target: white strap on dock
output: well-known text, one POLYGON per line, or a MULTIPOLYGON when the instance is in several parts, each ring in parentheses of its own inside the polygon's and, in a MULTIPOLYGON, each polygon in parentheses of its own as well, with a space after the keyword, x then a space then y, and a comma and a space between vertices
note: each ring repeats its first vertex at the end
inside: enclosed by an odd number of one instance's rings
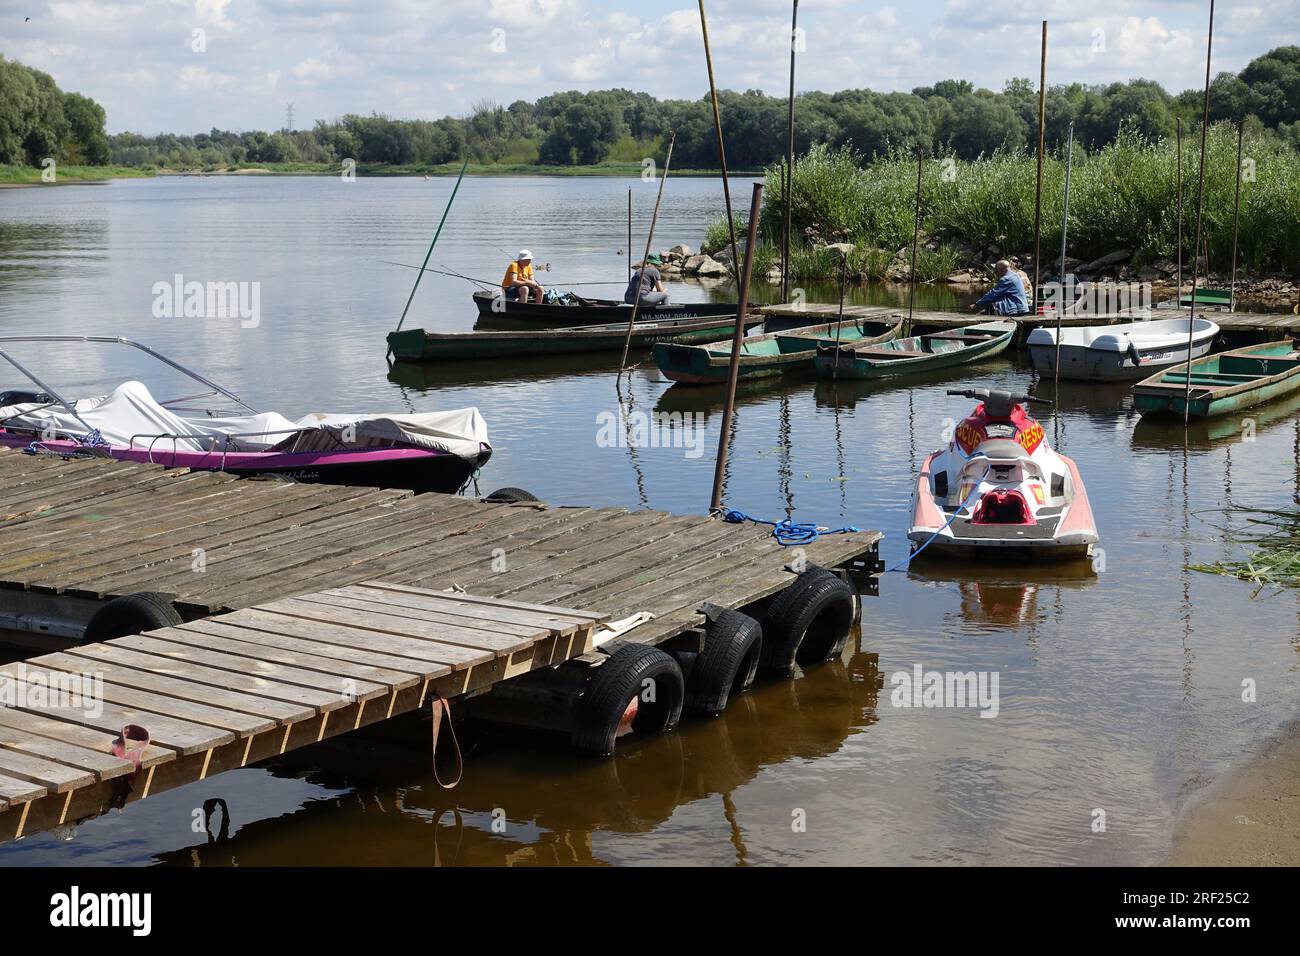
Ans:
POLYGON ((653 619, 655 615, 651 612, 641 611, 617 621, 603 623, 594 635, 592 641, 593 647, 598 647, 614 639, 622 636, 637 627, 653 619))

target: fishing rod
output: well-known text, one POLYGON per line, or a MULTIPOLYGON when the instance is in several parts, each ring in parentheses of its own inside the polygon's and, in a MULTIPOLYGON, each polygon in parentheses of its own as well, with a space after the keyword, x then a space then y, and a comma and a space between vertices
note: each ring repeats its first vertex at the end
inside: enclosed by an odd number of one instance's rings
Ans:
MULTIPOLYGON (((494 281, 482 280, 447 270, 441 270, 388 260, 378 259, 377 262, 413 269, 419 269, 426 272, 462 279, 483 286, 491 288, 499 287, 501 283, 494 281)), ((573 283, 565 283, 569 286, 604 286, 615 285, 620 286, 625 284, 623 280, 615 280, 611 281, 596 281, 573 283)))

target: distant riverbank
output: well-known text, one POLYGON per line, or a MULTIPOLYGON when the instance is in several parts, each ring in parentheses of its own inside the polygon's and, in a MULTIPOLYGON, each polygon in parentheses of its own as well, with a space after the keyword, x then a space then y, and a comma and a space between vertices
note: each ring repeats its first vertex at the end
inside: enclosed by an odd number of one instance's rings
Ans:
POLYGON ((45 170, 39 167, 0 164, 0 188, 94 182, 122 178, 144 178, 154 175, 153 171, 129 166, 58 166, 54 168, 55 177, 52 183, 41 179, 45 170))

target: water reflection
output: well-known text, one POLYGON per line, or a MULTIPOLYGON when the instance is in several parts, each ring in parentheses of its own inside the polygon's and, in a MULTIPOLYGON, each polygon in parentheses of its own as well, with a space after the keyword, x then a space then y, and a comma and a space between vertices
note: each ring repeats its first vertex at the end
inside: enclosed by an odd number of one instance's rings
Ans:
POLYGON ((175 865, 272 865, 289 859, 306 865, 353 864, 377 861, 398 865, 598 865, 625 861, 604 834, 654 834, 685 806, 707 810, 738 866, 747 862, 744 788, 770 767, 825 758, 840 751, 849 737, 875 725, 882 680, 876 655, 854 648, 843 658, 814 668, 795 679, 764 684, 737 699, 719 719, 686 721, 676 733, 648 739, 606 762, 571 754, 563 737, 470 723, 464 740, 472 759, 461 785, 451 792, 437 788, 428 772, 428 722, 411 717, 319 745, 264 765, 269 774, 295 779, 305 774, 312 784, 339 792, 336 797, 310 800, 291 815, 242 823, 235 803, 236 833, 226 838, 210 831, 203 840, 155 855, 156 862, 175 865), (344 831, 354 835, 345 843, 320 837, 344 831))

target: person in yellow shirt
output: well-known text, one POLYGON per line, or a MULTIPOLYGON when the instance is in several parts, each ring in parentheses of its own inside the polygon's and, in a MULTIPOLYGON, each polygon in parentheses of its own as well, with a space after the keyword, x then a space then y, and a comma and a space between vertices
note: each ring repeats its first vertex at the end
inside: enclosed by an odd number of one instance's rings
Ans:
POLYGON ((535 279, 532 264, 532 253, 525 248, 519 252, 516 260, 509 265, 502 282, 502 289, 507 300, 516 300, 522 303, 533 301, 541 302, 545 289, 535 279))

